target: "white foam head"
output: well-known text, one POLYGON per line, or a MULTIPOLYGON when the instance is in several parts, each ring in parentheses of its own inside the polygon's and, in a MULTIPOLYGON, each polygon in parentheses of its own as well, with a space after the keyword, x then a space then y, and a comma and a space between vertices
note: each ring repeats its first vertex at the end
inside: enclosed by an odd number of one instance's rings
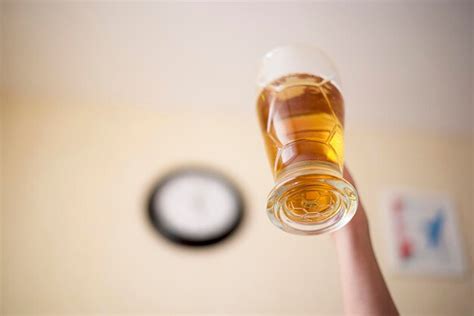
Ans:
POLYGON ((257 81, 258 87, 263 88, 273 81, 282 77, 292 74, 301 73, 314 75, 330 81, 340 89, 340 79, 335 66, 329 57, 321 50, 315 46, 307 45, 289 45, 278 47, 268 52, 263 58, 257 81))

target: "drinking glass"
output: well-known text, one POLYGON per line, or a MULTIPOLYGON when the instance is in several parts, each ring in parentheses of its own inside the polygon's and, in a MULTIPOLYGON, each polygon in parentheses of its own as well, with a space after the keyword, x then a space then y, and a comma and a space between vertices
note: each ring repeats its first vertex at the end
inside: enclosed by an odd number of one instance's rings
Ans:
POLYGON ((326 54, 316 47, 301 45, 279 47, 269 52, 264 56, 258 76, 259 95, 257 101, 257 109, 259 121, 275 183, 269 195, 267 205, 267 213, 274 224, 287 232, 298 234, 319 234, 337 230, 349 222, 354 215, 358 204, 358 195, 353 186, 342 177, 344 165, 344 101, 339 76, 333 64, 326 54))

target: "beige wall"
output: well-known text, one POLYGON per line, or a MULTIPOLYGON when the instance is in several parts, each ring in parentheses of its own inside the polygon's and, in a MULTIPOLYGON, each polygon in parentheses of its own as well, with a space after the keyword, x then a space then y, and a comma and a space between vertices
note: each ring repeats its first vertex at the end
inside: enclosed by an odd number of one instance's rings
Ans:
POLYGON ((297 314, 337 315, 343 312, 334 246, 329 236, 306 238, 284 234, 271 225, 263 210, 272 182, 253 108, 257 62, 264 52, 278 44, 296 42, 313 43, 325 48, 337 63, 343 79, 347 108, 347 161, 356 178, 370 218, 375 248, 394 297, 404 315, 472 315, 473 311, 473 169, 473 5, 466 2, 372 3, 299 3, 181 4, 85 2, 80 3, 10 1, 0 3, 1 42, 0 175, 1 315, 170 314, 174 313, 297 314), (199 251, 174 247, 154 233, 145 219, 144 201, 153 182, 170 168, 184 163, 202 163, 220 169, 234 178, 243 189, 248 204, 246 220, 237 235, 219 246, 199 251), (384 219, 379 206, 381 191, 395 186, 446 192, 454 198, 460 221, 468 271, 462 278, 410 278, 393 275, 387 261, 384 219))
MULTIPOLYGON (((134 314, 183 312, 202 313, 217 312, 287 314, 339 314, 342 310, 334 246, 330 237, 303 238, 282 233, 271 225, 264 212, 265 197, 272 184, 254 117, 214 115, 164 113, 148 108, 119 106, 115 107, 41 104, 11 99, 3 111, 3 222, 3 296, 5 314, 20 312, 64 314, 69 312, 130 313, 134 314), (243 189, 248 203, 247 216, 241 231, 229 241, 214 248, 198 251, 176 248, 155 235, 144 218, 144 200, 152 182, 169 167, 190 161, 210 164, 231 175, 243 189)), ((375 246, 391 289, 402 312, 406 314, 422 314, 467 315, 472 313, 472 269, 461 279, 407 278, 392 276, 387 265, 383 218, 377 205, 380 192, 387 187, 402 186, 445 191, 453 196, 457 204, 469 263, 472 268, 472 181, 467 175, 472 174, 473 149, 469 138, 434 137, 417 133, 361 130, 348 134, 348 161, 359 183, 361 195, 368 209, 375 246)))
MULTIPOLYGON (((3 125, 3 99, 4 93, 3 89, 4 85, 3 78, 4 80, 3 55, 3 40, 1 40, 3 37, 3 1, 0 3, 0 67, 0 140, 4 139, 2 138, 3 125)), ((3 265, 2 267, 3 259, 3 224, 2 220, 3 218, 3 204, 2 200, 3 192, 3 180, 0 180, 0 279, 3 280, 2 274, 3 272, 3 265)), ((3 141, 0 141, 0 178, 2 174, 3 167, 1 162, 3 158, 3 141)), ((2 290, 3 286, 0 286, 0 312, 3 308, 3 297, 2 290)))

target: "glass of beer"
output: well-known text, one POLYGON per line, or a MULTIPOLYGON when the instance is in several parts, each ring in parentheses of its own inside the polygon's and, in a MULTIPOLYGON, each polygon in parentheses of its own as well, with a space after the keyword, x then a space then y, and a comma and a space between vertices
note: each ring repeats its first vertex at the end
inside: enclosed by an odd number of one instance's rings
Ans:
POLYGON ((318 48, 311 46, 284 46, 272 50, 264 56, 258 78, 259 93, 257 103, 258 117, 275 183, 268 197, 267 212, 271 220, 275 225, 288 232, 307 235, 320 234, 337 230, 349 222, 354 215, 358 204, 358 196, 353 186, 342 177, 344 165, 344 103, 339 76, 331 60, 318 48))

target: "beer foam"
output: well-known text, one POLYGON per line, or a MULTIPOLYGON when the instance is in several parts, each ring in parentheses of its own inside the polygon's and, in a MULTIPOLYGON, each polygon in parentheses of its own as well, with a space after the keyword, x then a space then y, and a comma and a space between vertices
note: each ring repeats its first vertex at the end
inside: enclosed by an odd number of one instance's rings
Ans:
POLYGON ((259 88, 263 88, 272 82, 283 77, 293 74, 309 74, 317 76, 329 81, 333 84, 340 90, 340 80, 336 68, 331 60, 325 53, 315 46, 307 45, 288 45, 278 47, 272 50, 265 55, 262 61, 257 81, 259 88))

